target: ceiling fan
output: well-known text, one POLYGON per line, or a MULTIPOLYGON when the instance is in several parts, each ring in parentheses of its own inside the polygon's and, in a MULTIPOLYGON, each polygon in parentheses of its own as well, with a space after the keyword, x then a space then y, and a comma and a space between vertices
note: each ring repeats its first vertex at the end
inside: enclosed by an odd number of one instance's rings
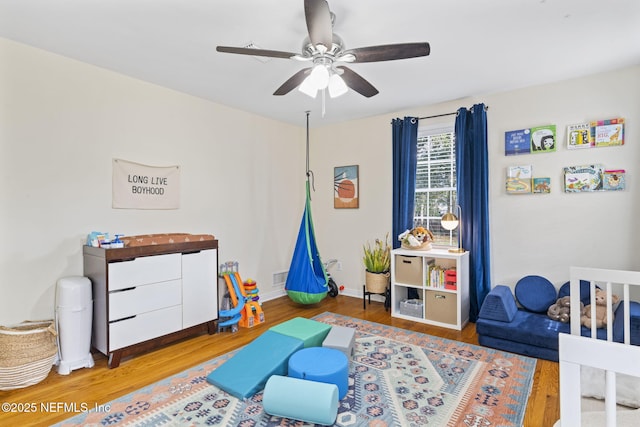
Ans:
POLYGON ((346 49, 342 39, 332 31, 335 16, 330 10, 326 0, 304 0, 305 16, 308 34, 303 43, 302 53, 298 53, 242 47, 216 46, 218 52, 298 60, 304 62, 312 62, 312 66, 299 71, 282 84, 273 95, 285 95, 295 88, 315 98, 318 90, 328 88, 331 98, 345 93, 350 88, 366 97, 371 97, 378 94, 378 90, 364 78, 346 66, 336 64, 376 62, 404 59, 430 55, 430 43, 423 42, 380 45, 350 49, 346 49))

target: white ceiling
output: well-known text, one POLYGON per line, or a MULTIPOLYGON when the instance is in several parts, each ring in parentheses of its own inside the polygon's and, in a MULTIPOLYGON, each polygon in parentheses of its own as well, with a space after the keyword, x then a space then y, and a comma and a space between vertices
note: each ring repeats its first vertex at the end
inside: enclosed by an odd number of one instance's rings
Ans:
POLYGON ((323 118, 321 95, 314 100, 295 90, 284 96, 272 96, 273 92, 294 73, 308 65, 291 60, 274 58, 262 63, 253 57, 215 52, 216 45, 243 46, 252 43, 263 49, 298 52, 307 33, 302 0, 0 0, 0 36, 199 97, 285 122, 304 125, 306 109, 311 111, 311 124, 316 126, 393 112, 461 98, 503 91, 595 73, 640 63, 640 0, 329 0, 329 6, 336 16, 334 31, 343 38, 347 49, 382 44, 428 41, 431 47, 430 56, 405 60, 349 65, 352 69, 372 83, 381 93, 370 99, 351 91, 338 99, 326 99, 326 112, 323 118))

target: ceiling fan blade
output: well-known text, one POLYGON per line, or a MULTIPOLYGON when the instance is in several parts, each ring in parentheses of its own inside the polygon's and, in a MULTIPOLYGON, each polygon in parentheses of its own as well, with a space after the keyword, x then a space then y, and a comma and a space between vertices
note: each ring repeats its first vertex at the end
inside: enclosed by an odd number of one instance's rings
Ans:
POLYGON ((331 48, 333 39, 332 22, 329 6, 326 0, 304 0, 305 17, 310 41, 314 46, 321 45, 325 46, 327 50, 331 48))
POLYGON ((235 47, 225 46, 217 46, 216 49, 218 52, 238 54, 248 55, 255 56, 263 56, 268 57, 289 59, 299 54, 289 52, 270 50, 250 48, 235 47))
POLYGON ((430 55, 430 45, 426 42, 420 42, 418 43, 410 43, 383 45, 374 46, 351 49, 344 51, 341 56, 352 55, 356 58, 348 62, 360 63, 386 61, 404 59, 430 55))
POLYGON ((361 76, 349 68, 342 66, 335 67, 343 71, 343 73, 341 76, 345 82, 347 86, 364 96, 369 98, 379 93, 377 89, 361 76))
POLYGON ((285 82, 275 91, 273 95, 284 95, 288 93, 295 88, 299 86, 309 73, 312 68, 306 68, 299 71, 291 77, 285 82))

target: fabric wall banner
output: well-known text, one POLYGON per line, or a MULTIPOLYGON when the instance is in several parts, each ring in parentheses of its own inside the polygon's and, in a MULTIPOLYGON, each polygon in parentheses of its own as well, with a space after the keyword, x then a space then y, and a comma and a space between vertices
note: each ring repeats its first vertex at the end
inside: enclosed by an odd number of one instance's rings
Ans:
POLYGON ((122 209, 178 209, 180 196, 180 166, 157 167, 140 164, 119 159, 113 159, 112 192, 112 207, 122 209))

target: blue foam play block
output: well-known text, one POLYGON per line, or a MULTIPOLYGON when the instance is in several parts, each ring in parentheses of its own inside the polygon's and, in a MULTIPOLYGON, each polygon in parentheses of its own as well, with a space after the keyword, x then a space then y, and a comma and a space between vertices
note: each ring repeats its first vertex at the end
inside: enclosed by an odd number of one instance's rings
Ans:
POLYGON ((263 389, 270 376, 275 375, 287 376, 288 370, 288 362, 291 355, 304 347, 304 342, 299 339, 268 330, 239 351, 231 358, 210 373, 207 377, 207 381, 234 396, 241 399, 251 397, 257 392, 263 389))
POLYGON ((300 339, 305 342, 304 343, 305 348, 314 347, 320 347, 331 329, 331 325, 320 322, 310 319, 299 317, 297 317, 272 327, 269 330, 280 333, 284 335, 300 339))

